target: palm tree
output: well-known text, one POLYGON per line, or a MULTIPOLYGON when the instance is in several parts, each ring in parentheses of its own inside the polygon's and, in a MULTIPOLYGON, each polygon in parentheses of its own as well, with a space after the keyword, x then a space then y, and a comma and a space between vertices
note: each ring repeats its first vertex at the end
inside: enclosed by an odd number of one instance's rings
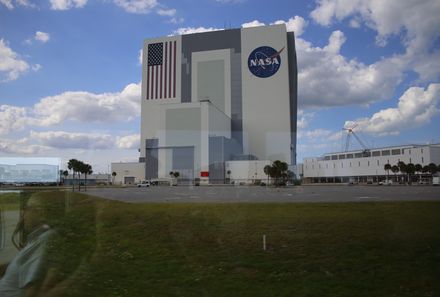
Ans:
POLYGON ((269 176, 271 172, 271 167, 270 165, 266 165, 264 168, 264 172, 267 176, 267 186, 269 183, 269 176))
POLYGON ((68 175, 68 172, 69 171, 65 170, 62 172, 63 178, 64 176, 63 180, 63 184, 64 186, 64 182, 68 175))
POLYGON ((415 165, 411 163, 410 163, 406 165, 406 171, 408 178, 408 183, 411 183, 412 182, 412 178, 411 177, 415 172, 415 165))
POLYGON ((384 165, 384 169, 387 173, 387 182, 388 184, 389 176, 389 172, 392 168, 392 166, 388 163, 384 165))
POLYGON ((85 181, 84 186, 85 184, 85 191, 87 191, 86 184, 87 186, 87 175, 89 175, 93 173, 92 166, 89 164, 84 164, 83 166, 83 170, 82 174, 83 172, 85 176, 85 181))
POLYGON ((407 166, 403 161, 399 161, 398 163, 399 171, 400 171, 402 175, 406 173, 406 166, 407 166))
POLYGON ((420 173, 421 173, 423 168, 422 165, 418 164, 415 164, 415 171, 419 176, 419 181, 421 180, 421 176, 420 173))
POLYGON ((112 177, 113 181, 112 179, 112 184, 114 184, 114 181, 117 174, 116 172, 112 172, 112 177))
POLYGON ((77 165, 79 161, 75 159, 70 159, 68 162, 68 166, 67 166, 69 170, 72 170, 72 191, 74 191, 75 176, 77 167, 77 165))
POLYGON ((177 179, 180 175, 181 174, 177 171, 175 171, 174 173, 173 171, 173 176, 177 179))
POLYGON ((391 171, 394 173, 395 179, 396 182, 396 175, 399 171, 399 167, 397 165, 393 165, 391 168, 391 171))

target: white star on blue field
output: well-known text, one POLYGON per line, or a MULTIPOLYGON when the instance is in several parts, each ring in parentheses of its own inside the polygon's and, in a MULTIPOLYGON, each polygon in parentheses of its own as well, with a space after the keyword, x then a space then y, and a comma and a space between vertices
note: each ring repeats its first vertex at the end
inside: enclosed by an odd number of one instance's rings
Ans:
POLYGON ((298 61, 298 164, 304 158, 342 149, 345 135, 342 128, 356 126, 355 131, 371 147, 404 144, 439 143, 440 59, 440 2, 436 0, 419 1, 407 0, 376 1, 372 0, 345 1, 341 0, 302 1, 282 0, 273 2, 250 0, 182 0, 178 1, 152 0, 0 0, 0 157, 58 157, 64 161, 75 157, 93 165, 94 172, 107 172, 109 162, 136 161, 138 157, 140 122, 141 47, 145 38, 278 23, 285 23, 288 30, 295 32, 298 61))

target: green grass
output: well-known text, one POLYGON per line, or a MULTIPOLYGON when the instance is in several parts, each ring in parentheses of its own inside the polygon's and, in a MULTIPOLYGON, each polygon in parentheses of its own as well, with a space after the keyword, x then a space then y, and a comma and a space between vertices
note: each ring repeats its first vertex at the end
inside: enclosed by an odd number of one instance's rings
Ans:
POLYGON ((47 287, 54 289, 52 295, 45 291, 41 296, 251 296, 428 296, 440 296, 440 202, 427 202, 292 204, 130 204, 99 199, 76 193, 47 192, 37 194, 48 209, 47 214, 58 233, 49 246, 47 261, 51 271, 47 287), (267 251, 262 250, 262 235, 267 235, 267 251))

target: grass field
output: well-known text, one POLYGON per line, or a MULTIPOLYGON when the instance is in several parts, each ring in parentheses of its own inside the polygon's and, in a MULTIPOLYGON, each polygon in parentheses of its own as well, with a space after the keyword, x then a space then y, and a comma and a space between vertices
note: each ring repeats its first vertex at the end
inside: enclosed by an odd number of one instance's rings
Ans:
POLYGON ((428 202, 297 204, 131 204, 99 199, 77 193, 63 192, 45 192, 35 194, 43 207, 48 221, 58 231, 48 247, 46 280, 39 296, 266 296, 440 296, 440 202, 428 202), (263 251, 262 235, 267 237, 267 250, 263 251))

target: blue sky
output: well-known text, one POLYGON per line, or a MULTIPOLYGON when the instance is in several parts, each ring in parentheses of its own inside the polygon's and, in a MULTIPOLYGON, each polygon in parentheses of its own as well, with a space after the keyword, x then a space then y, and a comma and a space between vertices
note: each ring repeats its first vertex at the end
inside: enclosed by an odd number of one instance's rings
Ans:
POLYGON ((111 161, 133 161, 138 158, 140 114, 140 91, 141 69, 139 57, 143 39, 160 36, 284 22, 288 30, 293 30, 296 35, 299 75, 298 162, 304 157, 320 155, 326 152, 341 150, 345 137, 341 128, 357 125, 356 130, 362 139, 371 146, 381 146, 412 143, 440 142, 439 124, 440 78, 440 1, 395 0, 381 1, 374 0, 274 1, 238 0, 168 1, 152 0, 0 0, 0 157, 59 157, 64 161, 75 157, 93 165, 95 172, 106 172, 111 161))

